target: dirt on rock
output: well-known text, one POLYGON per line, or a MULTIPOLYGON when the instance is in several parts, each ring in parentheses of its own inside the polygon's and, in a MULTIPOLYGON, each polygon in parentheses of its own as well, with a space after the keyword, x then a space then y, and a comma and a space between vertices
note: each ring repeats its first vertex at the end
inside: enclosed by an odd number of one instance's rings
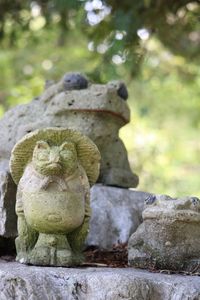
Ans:
POLYGON ((122 244, 114 245, 112 250, 108 251, 104 250, 100 250, 99 248, 95 247, 88 247, 85 251, 86 262, 83 264, 85 265, 97 267, 105 267, 120 268, 124 268, 128 267, 128 258, 127 243, 122 244))

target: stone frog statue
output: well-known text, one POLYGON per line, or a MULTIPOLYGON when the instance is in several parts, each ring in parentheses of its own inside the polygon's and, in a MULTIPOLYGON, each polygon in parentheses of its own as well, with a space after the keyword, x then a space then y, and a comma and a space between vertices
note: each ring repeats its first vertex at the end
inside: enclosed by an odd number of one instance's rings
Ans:
POLYGON ((143 218, 143 222, 132 235, 129 240, 128 249, 128 257, 130 265, 143 268, 156 267, 164 269, 179 270, 183 270, 191 272, 195 270, 200 271, 200 200, 196 197, 190 197, 172 198, 166 195, 150 195, 146 200, 146 206, 142 214, 143 218))
POLYGON ((90 185, 94 184, 99 175, 99 169, 100 155, 96 146, 89 138, 74 130, 63 128, 47 128, 45 129, 37 130, 24 136, 15 146, 11 154, 10 165, 11 174, 16 184, 18 184, 17 190, 16 211, 18 218, 18 237, 16 238, 17 260, 22 263, 37 265, 68 266, 80 264, 83 260, 82 249, 88 232, 90 212, 90 206, 89 202, 90 192, 90 185))
MULTIPOLYGON (((37 129, 52 127, 65 127, 79 131, 90 138, 97 146, 101 154, 101 160, 100 173, 98 182, 108 185, 128 188, 137 186, 139 180, 137 175, 133 173, 130 167, 125 146, 119 136, 119 129, 130 122, 130 109, 127 102, 128 94, 125 84, 121 81, 112 81, 105 84, 95 84, 88 80, 83 74, 77 73, 67 73, 57 82, 49 84, 41 95, 28 104, 17 106, 6 113, 0 122, 0 132, 1 136, 0 151, 0 172, 5 170, 12 149, 16 142, 26 134, 37 129)), ((9 186, 14 189, 12 182, 9 182, 9 186)))

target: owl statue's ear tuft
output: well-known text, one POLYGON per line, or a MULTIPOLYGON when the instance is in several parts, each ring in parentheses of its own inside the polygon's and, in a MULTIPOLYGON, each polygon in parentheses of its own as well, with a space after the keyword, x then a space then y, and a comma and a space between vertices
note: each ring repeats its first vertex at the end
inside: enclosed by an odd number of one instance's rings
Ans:
POLYGON ((36 148, 39 149, 49 149, 49 146, 47 142, 43 141, 37 141, 36 144, 36 148))

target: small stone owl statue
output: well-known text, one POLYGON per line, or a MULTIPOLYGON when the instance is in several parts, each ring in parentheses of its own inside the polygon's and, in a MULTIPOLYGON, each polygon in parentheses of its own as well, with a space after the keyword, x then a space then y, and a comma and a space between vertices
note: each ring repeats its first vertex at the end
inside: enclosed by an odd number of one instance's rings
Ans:
POLYGON ((69 266, 81 264, 83 260, 82 250, 89 226, 90 208, 89 200, 90 194, 90 186, 96 182, 99 174, 99 170, 100 154, 95 144, 87 137, 76 131, 64 128, 48 128, 37 130, 26 135, 16 144, 12 152, 10 163, 11 174, 17 186, 16 212, 18 217, 18 237, 16 238, 17 260, 22 263, 37 265, 64 266, 69 266))

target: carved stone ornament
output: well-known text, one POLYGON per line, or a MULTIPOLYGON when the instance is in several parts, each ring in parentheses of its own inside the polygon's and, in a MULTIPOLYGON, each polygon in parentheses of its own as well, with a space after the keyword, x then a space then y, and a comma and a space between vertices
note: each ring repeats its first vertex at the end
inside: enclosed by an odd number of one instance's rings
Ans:
POLYGON ((143 222, 129 239, 128 252, 129 265, 143 268, 156 267, 164 269, 193 271, 200 271, 200 200, 195 197, 186 197, 174 199, 165 195, 156 196, 151 194, 146 201, 146 208, 143 212, 143 222))
POLYGON ((96 146, 89 138, 74 130, 63 128, 48 128, 37 130, 24 136, 15 146, 12 152, 10 162, 10 168, 13 179, 18 186, 17 191, 16 211, 18 218, 18 236, 16 240, 17 260, 22 263, 37 265, 66 266, 79 265, 83 260, 82 250, 88 231, 90 212, 90 186, 96 182, 99 174, 99 170, 100 154, 96 146))

